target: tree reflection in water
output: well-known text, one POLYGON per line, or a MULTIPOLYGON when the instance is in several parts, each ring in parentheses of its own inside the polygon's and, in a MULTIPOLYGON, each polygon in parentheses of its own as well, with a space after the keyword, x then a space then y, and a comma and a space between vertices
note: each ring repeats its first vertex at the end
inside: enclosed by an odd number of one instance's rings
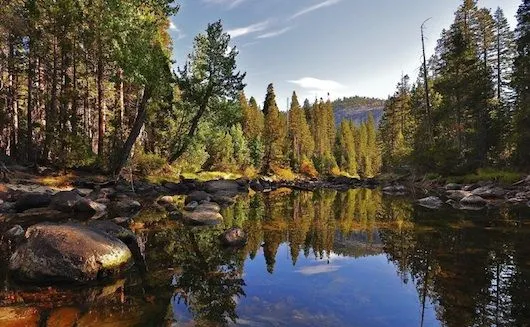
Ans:
POLYGON ((383 254, 394 264, 403 283, 413 283, 416 287, 422 318, 426 309, 434 306, 438 320, 446 326, 522 326, 530 324, 530 246, 527 241, 530 233, 522 214, 514 211, 483 211, 478 213, 460 212, 451 209, 435 211, 416 207, 410 199, 383 197, 380 192, 369 190, 351 190, 347 192, 321 191, 315 193, 281 190, 267 194, 259 194, 239 199, 236 205, 223 211, 225 225, 211 229, 197 229, 179 228, 159 231, 151 238, 149 246, 151 266, 157 269, 172 267, 179 270, 174 279, 174 303, 186 304, 196 325, 226 325, 237 321, 238 298, 245 297, 244 264, 247 258, 253 259, 263 253, 267 272, 274 275, 278 249, 284 242, 289 248, 290 261, 296 265, 300 255, 325 259, 337 254, 352 258, 383 254), (223 250, 216 240, 223 229, 233 226, 241 227, 248 233, 248 244, 239 251, 223 250))

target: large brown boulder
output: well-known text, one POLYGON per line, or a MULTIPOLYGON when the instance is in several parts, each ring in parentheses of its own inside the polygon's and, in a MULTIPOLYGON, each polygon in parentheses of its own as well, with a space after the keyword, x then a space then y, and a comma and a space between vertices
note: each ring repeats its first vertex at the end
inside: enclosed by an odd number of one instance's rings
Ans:
POLYGON ((17 248, 9 260, 9 270, 15 278, 29 282, 42 283, 57 282, 84 283, 115 275, 130 267, 132 263, 132 254, 128 247, 116 237, 108 234, 103 231, 77 224, 37 224, 27 229, 26 236, 26 242, 17 248))

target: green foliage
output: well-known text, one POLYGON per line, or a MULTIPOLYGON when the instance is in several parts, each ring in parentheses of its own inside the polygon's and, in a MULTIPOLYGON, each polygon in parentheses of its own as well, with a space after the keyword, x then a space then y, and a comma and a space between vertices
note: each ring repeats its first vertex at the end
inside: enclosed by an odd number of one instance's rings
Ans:
POLYGON ((500 183, 507 184, 512 184, 519 181, 523 178, 522 174, 517 172, 504 170, 499 170, 492 168, 481 168, 474 173, 461 176, 451 176, 446 179, 450 182, 463 183, 475 183, 483 181, 496 181, 500 183))
POLYGON ((140 150, 134 153, 131 163, 135 172, 142 176, 146 176, 150 174, 155 174, 165 166, 166 162, 165 158, 158 156, 160 155, 150 153, 146 153, 140 150))
POLYGON ((276 103, 273 84, 269 84, 263 108, 263 112, 265 116, 264 133, 264 143, 265 149, 263 163, 263 171, 266 173, 270 171, 273 165, 281 164, 284 158, 284 146, 286 130, 283 125, 282 119, 276 103))

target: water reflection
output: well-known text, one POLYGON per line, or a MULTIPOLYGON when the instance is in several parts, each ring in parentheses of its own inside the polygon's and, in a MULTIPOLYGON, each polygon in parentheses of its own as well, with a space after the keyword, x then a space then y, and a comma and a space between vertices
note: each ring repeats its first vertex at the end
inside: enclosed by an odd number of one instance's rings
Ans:
POLYGON ((142 233, 146 245, 147 275, 134 273, 119 284, 84 292, 64 293, 44 292, 37 298, 34 293, 4 282, 0 297, 0 311, 4 317, 35 309, 38 315, 53 317, 54 312, 69 311, 78 326, 102 325, 145 326, 225 326, 229 325, 262 326, 475 326, 525 326, 530 324, 530 223, 528 211, 502 209, 476 212, 462 212, 451 209, 435 211, 418 207, 408 198, 383 197, 379 191, 365 190, 305 192, 279 190, 275 192, 242 197, 233 206, 223 211, 225 225, 212 228, 187 228, 164 220, 163 213, 151 214, 148 220, 150 228, 142 233), (249 238, 245 248, 238 250, 222 249, 217 239, 222 230, 234 226, 244 228, 249 238))

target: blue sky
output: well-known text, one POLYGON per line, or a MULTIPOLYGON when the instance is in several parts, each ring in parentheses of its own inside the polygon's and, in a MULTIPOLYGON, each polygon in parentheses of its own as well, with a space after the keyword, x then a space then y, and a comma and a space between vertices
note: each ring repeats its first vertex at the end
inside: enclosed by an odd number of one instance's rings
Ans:
MULTIPOLYGON (((410 75, 412 80, 416 79, 421 60, 420 25, 425 19, 430 18, 425 31, 427 55, 431 55, 442 30, 450 26, 455 11, 462 1, 458 0, 177 0, 182 8, 172 20, 170 32, 174 41, 174 57, 177 65, 182 65, 187 55, 191 50, 194 36, 204 31, 208 23, 221 19, 225 28, 232 36, 232 45, 239 49, 238 64, 239 70, 247 72, 245 93, 249 96, 254 96, 259 102, 263 101, 267 85, 274 82, 279 108, 285 109, 288 98, 294 89, 301 98, 327 97, 329 91, 331 98, 357 95, 385 98, 394 92, 395 86, 402 73, 410 75)), ((500 6, 514 28, 516 22, 514 17, 521 0, 478 0, 479 6, 494 9, 500 6)))

